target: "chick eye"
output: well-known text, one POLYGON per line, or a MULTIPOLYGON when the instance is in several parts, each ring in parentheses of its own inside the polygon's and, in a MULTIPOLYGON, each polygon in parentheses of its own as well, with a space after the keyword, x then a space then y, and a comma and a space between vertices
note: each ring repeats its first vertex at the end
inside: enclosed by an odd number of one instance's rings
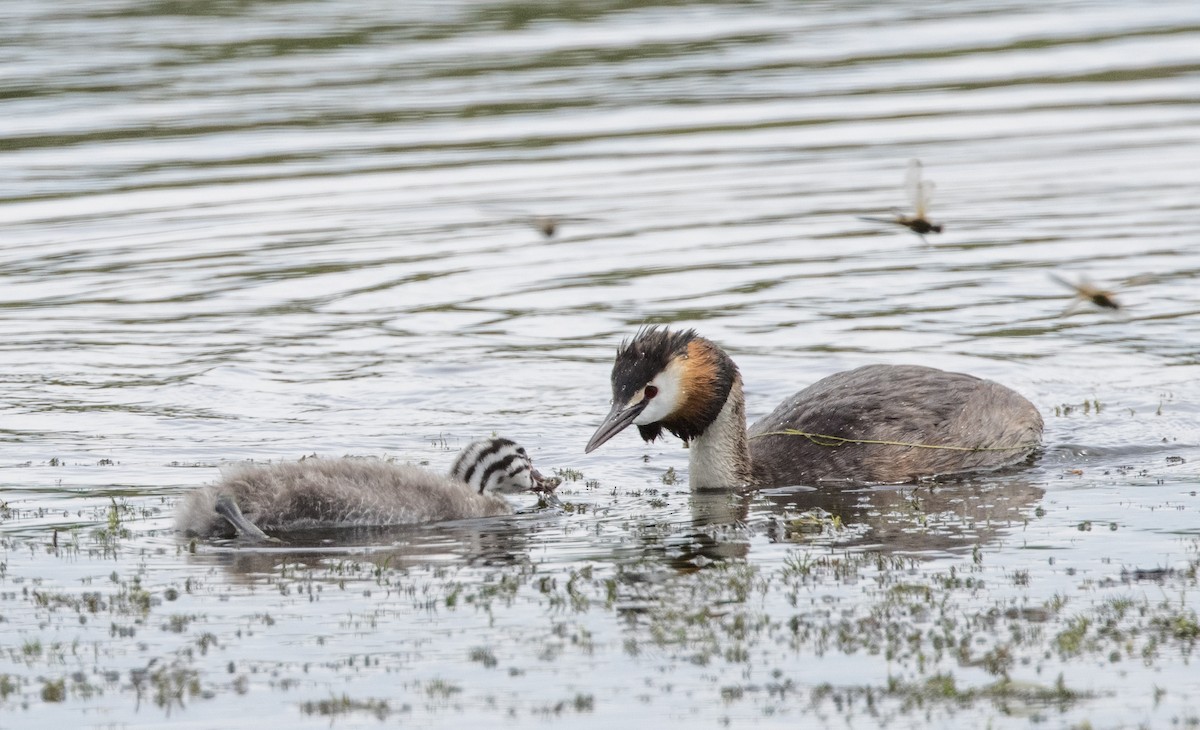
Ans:
POLYGON ((644 391, 644 399, 649 400, 656 396, 658 392, 658 387, 651 385, 647 385, 644 391))

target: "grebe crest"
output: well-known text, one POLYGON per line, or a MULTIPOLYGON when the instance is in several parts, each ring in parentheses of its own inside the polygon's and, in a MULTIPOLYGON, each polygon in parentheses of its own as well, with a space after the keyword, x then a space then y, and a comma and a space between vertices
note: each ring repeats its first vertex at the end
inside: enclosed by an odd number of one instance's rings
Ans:
POLYGON ((632 423, 637 426, 642 438, 649 442, 659 437, 664 429, 686 442, 698 437, 718 415, 738 375, 736 365, 711 342, 698 336, 694 330, 672 331, 656 326, 642 328, 632 339, 624 340, 618 349, 612 373, 613 403, 605 427, 597 431, 585 449, 590 452, 632 423))

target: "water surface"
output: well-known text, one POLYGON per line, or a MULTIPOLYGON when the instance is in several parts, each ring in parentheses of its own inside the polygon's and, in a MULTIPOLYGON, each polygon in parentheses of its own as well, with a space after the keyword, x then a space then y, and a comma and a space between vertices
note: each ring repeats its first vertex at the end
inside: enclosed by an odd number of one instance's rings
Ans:
POLYGON ((0 244, 2 532, 0 725, 255 727, 267 711, 298 727, 495 724, 533 727, 562 716, 578 726, 792 725, 803 718, 835 726, 1163 726, 1200 719, 1191 655, 1196 639, 1200 394, 1196 149, 1200 149, 1200 9, 1193 3, 866 3, 335 3, 11 2, 0 13, 0 244), (957 484, 836 494, 778 489, 751 496, 690 495, 678 442, 644 445, 627 433, 587 457, 581 448, 608 408, 608 372, 615 345, 647 321, 693 326, 731 351, 744 374, 751 419, 817 377, 868 362, 926 363, 995 378, 1026 394, 1047 418, 1046 451, 1034 469, 957 484), (521 440, 542 467, 566 470, 565 509, 258 551, 183 541, 172 532, 171 509, 181 495, 215 479, 222 462, 354 453, 448 466, 457 447, 493 430, 521 440), (905 209, 904 170, 917 157, 937 186, 931 216, 947 227, 925 243, 906 230, 857 219, 905 209), (1071 298, 1049 273, 1114 287, 1124 311, 1066 310, 1071 298), (553 239, 534 230, 536 215, 564 218, 553 239))

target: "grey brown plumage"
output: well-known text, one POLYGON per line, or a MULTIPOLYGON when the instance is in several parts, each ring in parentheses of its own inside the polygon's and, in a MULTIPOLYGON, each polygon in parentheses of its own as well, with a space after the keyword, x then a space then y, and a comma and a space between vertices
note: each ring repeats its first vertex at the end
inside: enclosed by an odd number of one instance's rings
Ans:
POLYGON ((474 442, 462 450, 449 474, 439 474, 420 467, 367 458, 307 459, 297 462, 237 465, 226 470, 217 484, 197 490, 186 497, 177 514, 177 529, 188 535, 233 537, 240 532, 259 539, 262 532, 284 532, 315 528, 366 527, 413 524, 511 514, 513 509, 500 493, 532 490, 541 479, 523 448, 508 439, 494 438, 474 442), (229 515, 230 510, 243 515, 248 524, 235 528, 237 515, 229 515))
POLYGON ((1030 401, 1002 385, 969 375, 913 365, 871 365, 829 376, 792 396, 747 431, 741 376, 734 362, 720 347, 691 330, 676 332, 650 326, 620 346, 613 370, 613 408, 585 449, 591 451, 632 423, 649 442, 666 430, 689 443, 690 481, 695 487, 778 486, 833 481, 892 483, 999 468, 1023 462, 1039 445, 1044 423, 1030 401))
POLYGON ((920 366, 876 364, 830 375, 787 399, 749 429, 751 458, 756 482, 768 484, 843 479, 876 482, 905 482, 923 477, 995 469, 1021 461, 1040 440, 1043 424, 1039 413, 1024 397, 999 384, 969 375, 920 366), (766 435, 787 430, 830 435, 855 440, 921 444, 909 447, 859 443, 846 443, 792 435, 766 435), (962 447, 980 450, 961 451, 962 447))

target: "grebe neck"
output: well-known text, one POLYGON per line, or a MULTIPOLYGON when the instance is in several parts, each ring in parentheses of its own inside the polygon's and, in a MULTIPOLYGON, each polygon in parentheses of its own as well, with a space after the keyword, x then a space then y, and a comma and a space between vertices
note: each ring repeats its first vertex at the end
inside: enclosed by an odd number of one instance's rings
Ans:
POLYGON ((727 397, 716 418, 698 435, 691 440, 689 446, 689 483, 691 488, 736 488, 752 485, 754 481, 748 442, 742 381, 740 375, 735 376, 727 397))

